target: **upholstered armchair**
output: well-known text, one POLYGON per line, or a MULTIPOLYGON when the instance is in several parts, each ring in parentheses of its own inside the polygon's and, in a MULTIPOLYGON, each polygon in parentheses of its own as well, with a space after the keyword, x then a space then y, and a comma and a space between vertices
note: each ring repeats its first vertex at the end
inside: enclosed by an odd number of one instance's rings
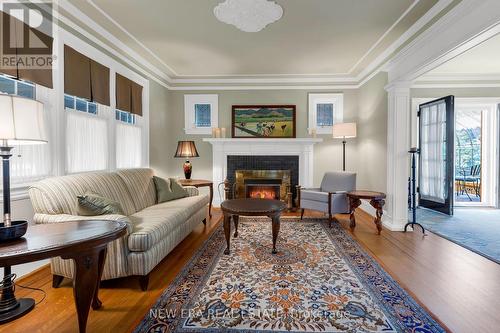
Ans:
POLYGON ((323 177, 320 188, 303 188, 299 187, 298 194, 299 207, 301 208, 301 220, 303 217, 305 209, 309 209, 322 212, 328 214, 330 225, 333 220, 333 214, 350 213, 349 202, 347 195, 347 192, 352 191, 356 189, 356 174, 349 172, 327 172, 323 177))

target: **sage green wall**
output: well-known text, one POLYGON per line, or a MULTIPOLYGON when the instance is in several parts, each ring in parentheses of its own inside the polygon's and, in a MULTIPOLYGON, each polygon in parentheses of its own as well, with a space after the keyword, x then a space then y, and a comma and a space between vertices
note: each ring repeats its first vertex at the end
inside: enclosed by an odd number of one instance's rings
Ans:
MULTIPOLYGON (((182 177, 182 159, 173 158, 178 140, 194 140, 200 154, 199 158, 192 159, 193 167, 193 178, 212 178, 212 145, 201 140, 207 136, 197 135, 185 135, 184 130, 184 94, 219 94, 219 127, 225 127, 229 131, 231 124, 231 107, 235 104, 292 104, 297 106, 297 137, 307 137, 308 115, 308 93, 312 91, 301 90, 196 91, 167 91, 162 87, 151 83, 150 157, 151 165, 159 174, 182 177)), ((387 75, 382 72, 359 89, 340 91, 324 91, 328 92, 342 92, 344 96, 344 122, 358 122, 358 138, 348 140, 346 161, 347 169, 358 173, 358 188, 386 191, 386 141, 387 119, 387 95, 383 87, 387 84, 387 75)), ((325 171, 342 170, 342 145, 341 140, 332 139, 330 135, 319 135, 324 141, 314 146, 314 185, 318 186, 325 171)))
POLYGON ((164 177, 169 176, 169 165, 171 162, 173 154, 170 153, 170 149, 176 139, 170 135, 172 126, 171 115, 169 102, 170 92, 164 87, 152 80, 150 80, 149 85, 150 101, 149 112, 150 132, 149 130, 150 140, 149 148, 150 150, 150 167, 153 168, 158 175, 164 177))
POLYGON ((357 182, 358 188, 385 192, 387 187, 387 133, 388 99, 387 93, 384 88, 388 82, 388 78, 387 73, 381 72, 361 87, 358 92, 358 111, 357 116, 358 130, 357 151, 356 149, 357 182))

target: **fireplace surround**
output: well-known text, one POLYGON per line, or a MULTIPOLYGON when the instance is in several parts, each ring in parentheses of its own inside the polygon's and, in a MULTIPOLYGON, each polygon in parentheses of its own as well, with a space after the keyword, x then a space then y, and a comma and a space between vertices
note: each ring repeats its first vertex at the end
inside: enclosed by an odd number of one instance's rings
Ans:
MULTIPOLYGON (((211 144, 213 153, 212 162, 213 181, 216 186, 223 184, 226 179, 235 181, 235 178, 230 179, 235 170, 256 169, 283 170, 290 169, 279 164, 271 166, 272 162, 270 161, 265 162, 269 166, 254 168, 253 164, 250 168, 248 163, 260 163, 266 161, 263 157, 271 156, 278 157, 293 157, 297 162, 298 170, 295 177, 292 170, 291 182, 306 187, 313 187, 314 149, 314 144, 324 141, 320 138, 271 139, 247 138, 243 139, 231 138, 204 138, 203 141, 211 144), (232 168, 229 161, 236 156, 244 157, 243 162, 245 164, 236 168, 232 168)), ((219 205, 224 198, 222 190, 214 198, 214 205, 219 205)))

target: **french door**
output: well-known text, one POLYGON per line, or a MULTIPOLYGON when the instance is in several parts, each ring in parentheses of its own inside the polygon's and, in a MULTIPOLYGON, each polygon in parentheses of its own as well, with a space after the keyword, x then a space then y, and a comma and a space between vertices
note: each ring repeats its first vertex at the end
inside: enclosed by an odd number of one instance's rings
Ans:
POLYGON ((441 212, 453 216, 454 185, 454 96, 448 96, 420 105, 418 114, 419 118, 419 148, 420 152, 419 167, 419 206, 441 212))

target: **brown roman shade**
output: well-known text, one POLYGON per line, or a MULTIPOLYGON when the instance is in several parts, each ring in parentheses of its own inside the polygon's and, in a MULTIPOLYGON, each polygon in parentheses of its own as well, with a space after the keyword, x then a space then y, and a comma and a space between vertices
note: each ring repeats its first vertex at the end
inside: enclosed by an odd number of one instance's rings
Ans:
POLYGON ((15 77, 15 78, 28 81, 51 88, 53 88, 52 73, 53 38, 42 32, 28 25, 14 17, 2 11, 1 19, 2 23, 3 36, 9 35, 9 38, 2 38, 2 43, 3 57, 11 59, 9 67, 3 67, 3 58, 1 63, 0 72, 15 77))
POLYGON ((116 108, 120 110, 129 112, 138 115, 142 116, 142 93, 143 87, 131 80, 117 73, 116 76, 116 108))
POLYGON ((64 49, 64 90, 66 94, 72 95, 105 105, 110 105, 109 90, 110 86, 109 79, 109 68, 106 67, 76 51, 65 44, 64 49))

